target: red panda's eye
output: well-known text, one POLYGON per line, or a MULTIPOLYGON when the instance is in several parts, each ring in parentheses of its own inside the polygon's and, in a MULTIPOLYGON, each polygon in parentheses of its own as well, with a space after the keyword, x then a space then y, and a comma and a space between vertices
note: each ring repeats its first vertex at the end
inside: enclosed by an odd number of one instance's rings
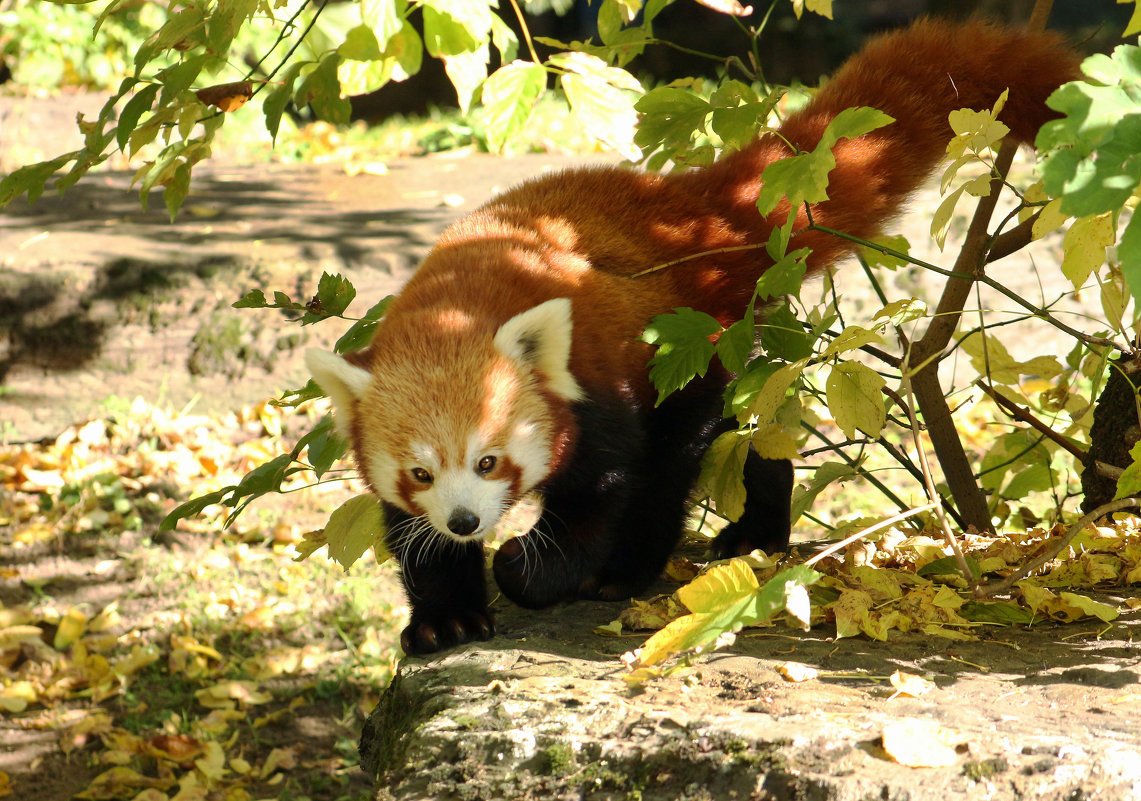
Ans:
POLYGON ((497 461, 495 456, 488 455, 481 458, 476 466, 479 473, 489 473, 495 466, 497 461))
POLYGON ((412 477, 417 481, 421 483, 428 484, 432 483, 433 478, 430 472, 425 469, 417 467, 412 469, 411 472, 412 477))

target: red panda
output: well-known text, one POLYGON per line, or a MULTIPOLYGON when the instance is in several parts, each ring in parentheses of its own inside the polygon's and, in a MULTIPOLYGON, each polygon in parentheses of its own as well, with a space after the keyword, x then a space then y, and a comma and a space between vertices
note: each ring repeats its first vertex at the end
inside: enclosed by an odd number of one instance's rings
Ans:
MULTIPOLYGON (((1078 76, 1077 57, 1053 35, 969 24, 923 21, 875 40, 848 61, 809 103, 771 134, 705 168, 665 176, 616 167, 571 170, 532 180, 497 197, 450 227, 391 305, 368 349, 345 356, 310 350, 306 364, 334 404, 338 429, 349 439, 360 473, 384 505, 389 547, 399 562, 412 616, 401 637, 406 654, 424 654, 494 634, 487 604, 482 540, 518 498, 537 488, 543 496, 543 511, 532 532, 504 543, 493 559, 494 577, 503 594, 520 605, 537 608, 580 598, 624 599, 643 590, 659 573, 679 537, 702 454, 724 429, 721 394, 731 376, 716 367, 658 405, 648 375, 651 347, 639 338, 653 317, 687 305, 728 324, 741 317, 759 276, 772 264, 764 250, 738 247, 762 242, 788 217, 787 205, 763 219, 755 207, 764 168, 793 151, 813 149, 830 120, 849 106, 874 106, 896 119, 885 127, 835 146, 827 200, 812 207, 815 222, 865 239, 874 236, 941 159, 951 134, 947 114, 963 106, 986 110, 1009 87, 1002 118, 1020 142, 1031 142, 1039 126, 1053 116, 1044 101, 1057 86, 1078 76), (636 278, 645 269, 708 251, 721 251, 636 278)), ((788 545, 792 464, 766 460, 752 452, 745 463, 746 511, 712 543, 717 558, 788 545)), ((812 247, 809 269, 818 271, 851 250, 848 241, 816 231, 800 231, 791 247, 812 247)), ((802 209, 795 228, 808 223, 802 209)))

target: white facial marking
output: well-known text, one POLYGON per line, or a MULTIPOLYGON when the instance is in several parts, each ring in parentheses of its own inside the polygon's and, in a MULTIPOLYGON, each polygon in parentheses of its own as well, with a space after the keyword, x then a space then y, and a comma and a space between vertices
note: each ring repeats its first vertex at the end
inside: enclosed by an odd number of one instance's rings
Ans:
MULTIPOLYGON (((488 447, 476 433, 469 437, 466 450, 459 464, 444 464, 435 449, 423 443, 415 443, 408 448, 412 461, 399 469, 407 471, 419 467, 431 473, 431 483, 426 483, 416 491, 415 498, 433 528, 452 539, 466 543, 489 534, 511 501, 507 497, 511 482, 489 478, 478 470, 480 460, 487 456, 501 457, 503 452, 488 447), (450 531, 449 523, 456 514, 469 513, 478 518, 478 527, 465 537, 450 531)), ((392 485, 395 495, 395 478, 392 485)))
POLYGON ((516 425, 512 432, 507 448, 508 457, 522 470, 522 492, 526 492, 533 488, 549 474, 550 470, 549 464, 550 460, 549 444, 534 422, 524 422, 516 425))

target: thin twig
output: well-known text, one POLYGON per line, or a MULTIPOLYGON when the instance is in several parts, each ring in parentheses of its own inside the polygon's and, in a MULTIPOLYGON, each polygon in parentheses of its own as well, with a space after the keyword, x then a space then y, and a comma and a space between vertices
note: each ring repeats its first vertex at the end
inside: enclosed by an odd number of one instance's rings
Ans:
POLYGON ((1079 532, 1085 529, 1088 525, 1101 517, 1124 509, 1141 507, 1141 497, 1130 497, 1109 502, 1098 507, 1083 517, 1070 527, 1058 542, 1038 557, 1033 559, 1012 575, 1003 580, 975 588, 975 597, 989 597, 1006 592, 1017 582, 1027 577, 1058 556, 1070 543, 1079 532))
POLYGON ((916 415, 916 402, 911 382, 911 373, 906 363, 910 356, 909 352, 905 358, 902 386, 908 398, 907 410, 911 424, 911 430, 920 466, 922 470, 926 494, 937 510, 937 517, 945 539, 954 554, 963 575, 973 582, 977 578, 972 573, 957 539, 951 529, 941 504, 936 499, 942 500, 942 496, 938 493, 933 480, 928 459, 919 434, 920 429, 916 415))
POLYGON ((908 518, 937 506, 938 502, 930 502, 924 505, 906 510, 897 514, 892 517, 875 524, 829 546, 804 562, 805 566, 810 566, 845 547, 851 543, 908 518))
POLYGON ((767 244, 761 243, 734 246, 696 253, 668 262, 654 266, 628 276, 632 278, 637 278, 676 266, 697 259, 724 254, 765 248, 767 244))
POLYGON ((974 381, 975 385, 1016 421, 1027 424, 1080 460, 1084 460, 1086 456, 1086 451, 1070 440, 1055 431, 1024 408, 997 393, 992 387, 979 378, 974 381))
POLYGON ((517 0, 509 0, 522 30, 527 47, 533 62, 537 64, 541 63, 534 46, 529 28, 517 0))

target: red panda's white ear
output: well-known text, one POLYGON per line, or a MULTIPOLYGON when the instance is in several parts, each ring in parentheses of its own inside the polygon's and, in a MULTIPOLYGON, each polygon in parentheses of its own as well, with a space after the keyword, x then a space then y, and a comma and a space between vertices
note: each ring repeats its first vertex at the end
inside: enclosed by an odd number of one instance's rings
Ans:
POLYGON ((552 391, 568 400, 577 400, 583 396, 583 391, 568 368, 572 339, 571 300, 564 298, 557 298, 545 302, 513 317, 500 327, 494 338, 494 345, 500 353, 518 362, 538 369, 545 375, 552 391))
POLYGON ((371 381, 371 376, 367 371, 351 364, 338 354, 316 349, 308 349, 305 354, 305 363, 316 382, 331 399, 335 409, 334 417, 338 433, 347 438, 351 429, 351 423, 354 401, 364 395, 371 381))

